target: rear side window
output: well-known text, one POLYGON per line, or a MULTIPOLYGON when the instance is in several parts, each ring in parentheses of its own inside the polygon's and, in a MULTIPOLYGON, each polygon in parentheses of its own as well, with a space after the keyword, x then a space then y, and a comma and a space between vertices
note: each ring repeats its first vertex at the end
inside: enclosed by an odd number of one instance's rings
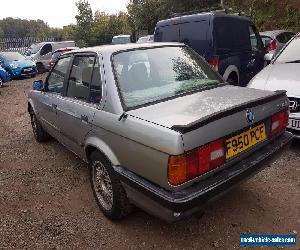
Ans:
POLYGON ((288 42, 292 37, 294 37, 295 34, 290 32, 286 32, 279 34, 276 38, 277 41, 281 43, 285 43, 284 44, 288 42))
POLYGON ((179 42, 179 25, 175 24, 174 25, 170 25, 161 27, 158 27, 155 32, 155 42, 179 42))
POLYGON ((67 95, 69 97, 82 100, 87 102, 98 103, 101 99, 101 86, 100 69, 99 64, 95 56, 76 56, 74 59, 68 84, 67 95))
POLYGON ((207 33, 208 27, 209 25, 207 21, 198 21, 196 22, 192 22, 181 24, 180 25, 180 42, 187 44, 200 54, 204 54, 208 48, 209 43, 207 40, 207 33))
POLYGON ((217 49, 222 50, 238 51, 243 50, 251 50, 251 46, 249 36, 249 27, 247 22, 244 22, 234 18, 216 18, 214 22, 214 27, 215 41, 217 49))

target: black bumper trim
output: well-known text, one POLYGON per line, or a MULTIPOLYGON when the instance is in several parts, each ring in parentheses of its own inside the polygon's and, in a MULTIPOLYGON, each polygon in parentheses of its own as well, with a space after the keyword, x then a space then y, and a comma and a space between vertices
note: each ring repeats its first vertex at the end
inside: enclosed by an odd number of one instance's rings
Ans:
POLYGON ((122 166, 116 166, 114 168, 121 181, 128 185, 137 191, 146 195, 153 200, 166 208, 171 210, 174 212, 182 212, 193 209, 195 207, 204 205, 211 200, 222 195, 234 187, 268 166, 268 161, 272 161, 275 157, 280 155, 279 152, 293 139, 293 135, 289 132, 285 132, 263 148, 249 156, 249 157, 234 165, 215 174, 215 175, 181 191, 175 192, 171 192, 157 186, 133 173, 122 166))

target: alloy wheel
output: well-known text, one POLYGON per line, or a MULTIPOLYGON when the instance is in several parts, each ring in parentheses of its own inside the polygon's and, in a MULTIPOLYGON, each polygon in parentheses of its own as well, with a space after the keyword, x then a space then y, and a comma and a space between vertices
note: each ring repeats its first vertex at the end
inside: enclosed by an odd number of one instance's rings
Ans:
POLYGON ((92 172, 93 174, 92 179, 94 187, 95 192, 98 200, 101 205, 105 210, 109 210, 112 209, 113 203, 113 192, 111 180, 106 168, 105 167, 100 161, 95 161, 92 166, 93 171, 92 172))

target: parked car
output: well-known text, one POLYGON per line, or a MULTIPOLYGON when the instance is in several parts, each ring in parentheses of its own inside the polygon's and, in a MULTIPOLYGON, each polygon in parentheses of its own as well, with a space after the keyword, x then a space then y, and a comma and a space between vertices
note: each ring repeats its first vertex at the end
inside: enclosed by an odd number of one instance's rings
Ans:
POLYGON ((154 38, 154 36, 152 35, 148 35, 146 36, 140 37, 137 42, 138 43, 146 43, 153 42, 154 38))
POLYGON ((25 53, 26 57, 27 56, 35 62, 37 67, 38 72, 42 73, 49 70, 49 61, 51 60, 52 54, 52 53, 58 49, 62 48, 71 47, 75 47, 75 42, 73 41, 62 41, 58 42, 44 42, 33 44, 31 46, 25 53))
POLYGON ((265 56, 265 60, 268 65, 276 53, 278 53, 283 47, 291 38, 295 36, 295 33, 289 31, 283 30, 273 30, 275 31, 270 31, 260 32, 260 35, 266 48, 268 52, 265 56))
POLYGON ((236 85, 245 86, 252 78, 256 74, 264 67, 264 62, 265 48, 254 24, 248 18, 241 16, 233 15, 217 12, 206 13, 182 16, 176 17, 158 22, 156 26, 154 37, 154 42, 180 42, 185 43, 206 59, 213 67, 217 71, 223 76, 224 80, 231 84, 236 85), (255 37, 251 37, 253 33, 255 37))
POLYGON ((288 130, 292 131, 300 139, 300 33, 297 36, 293 38, 281 52, 276 56, 269 66, 268 66, 257 75, 248 85, 249 88, 252 88, 275 91, 276 90, 286 90, 290 103, 290 114, 288 130))
POLYGON ((49 69, 50 69, 54 66, 58 59, 61 54, 62 56, 62 54, 73 50, 80 49, 77 47, 65 47, 67 48, 62 48, 58 49, 52 53, 52 56, 49 62, 49 69))
POLYGON ((114 36, 112 39, 112 44, 123 44, 132 43, 131 36, 129 35, 117 35, 119 36, 114 36))
POLYGON ((1 64, 0 67, 0 87, 3 87, 4 83, 8 81, 9 79, 8 73, 7 73, 5 69, 1 67, 1 64))
POLYGON ((17 52, 0 52, 0 64, 7 72, 10 80, 11 79, 25 77, 34 77, 37 73, 37 71, 35 63, 31 60, 25 58, 24 56, 17 52))
POLYGON ((166 43, 143 44, 110 45, 68 52, 62 56, 49 74, 45 83, 36 80, 33 84, 33 89, 28 96, 28 105, 34 136, 38 142, 46 141, 50 135, 55 138, 89 164, 90 168, 91 185, 97 202, 104 215, 111 219, 120 219, 129 213, 133 204, 169 222, 181 219, 190 215, 268 165, 266 161, 274 159, 282 148, 292 139, 292 135, 285 131, 288 120, 288 111, 289 103, 285 92, 272 92, 238 87, 225 84, 222 78, 192 49, 182 44, 166 43))

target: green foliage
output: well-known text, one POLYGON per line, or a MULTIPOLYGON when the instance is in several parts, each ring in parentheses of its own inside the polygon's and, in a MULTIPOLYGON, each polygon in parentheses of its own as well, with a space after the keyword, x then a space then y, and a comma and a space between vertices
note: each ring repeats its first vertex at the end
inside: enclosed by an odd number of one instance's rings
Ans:
POLYGON ((85 42, 88 43, 90 42, 91 30, 93 25, 94 19, 92 10, 90 5, 88 1, 84 0, 79 0, 76 4, 78 10, 78 14, 75 16, 77 23, 76 36, 76 40, 79 40, 84 39, 85 42))
POLYGON ((3 38, 4 38, 4 33, 1 27, 0 28, 0 39, 3 38))
POLYGON ((130 17, 133 21, 133 28, 138 31, 143 30, 147 30, 149 34, 153 33, 156 23, 160 20, 167 18, 176 13, 181 13, 191 11, 202 10, 200 9, 216 6, 221 2, 218 0, 184 0, 186 1, 178 0, 130 0, 127 7, 128 13, 130 17))
POLYGON ((295 32, 299 32, 300 16, 300 7, 299 0, 286 0, 282 1, 268 0, 225 0, 226 6, 231 7, 237 11, 243 11, 248 14, 255 23, 260 30, 270 30, 281 29, 294 30, 295 32))
POLYGON ((48 24, 41 20, 30 20, 10 18, 11 17, 0 20, 0 37, 7 38, 13 38, 36 37, 53 37, 59 39, 61 36, 61 31, 60 29, 56 29, 50 28, 48 24))

